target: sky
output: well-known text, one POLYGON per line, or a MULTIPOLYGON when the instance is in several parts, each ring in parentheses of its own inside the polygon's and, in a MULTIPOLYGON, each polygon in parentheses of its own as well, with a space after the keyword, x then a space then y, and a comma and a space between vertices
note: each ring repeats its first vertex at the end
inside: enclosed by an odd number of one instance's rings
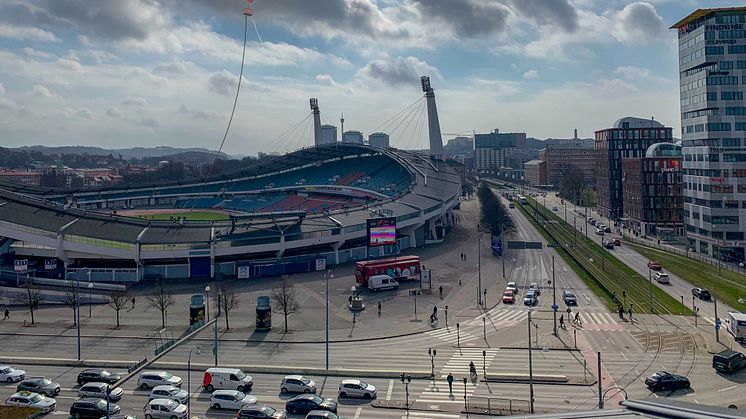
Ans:
POLYGON ((427 74, 435 91, 444 142, 455 135, 488 132, 496 128, 506 132, 520 131, 537 138, 570 138, 575 128, 583 138, 625 116, 652 117, 680 133, 677 52, 677 34, 668 27, 698 8, 734 6, 725 1, 661 0, 642 1, 605 0, 253 0, 254 16, 245 22, 242 12, 246 0, 1 0, 0 5, 0 146, 47 145, 88 145, 109 148, 144 146, 220 148, 234 101, 246 26, 245 66, 234 120, 223 147, 224 152, 240 155, 289 151, 312 144, 308 99, 318 97, 323 121, 338 124, 343 112, 346 128, 368 133, 383 129, 390 133, 393 147, 419 148, 427 144, 420 77, 427 74))

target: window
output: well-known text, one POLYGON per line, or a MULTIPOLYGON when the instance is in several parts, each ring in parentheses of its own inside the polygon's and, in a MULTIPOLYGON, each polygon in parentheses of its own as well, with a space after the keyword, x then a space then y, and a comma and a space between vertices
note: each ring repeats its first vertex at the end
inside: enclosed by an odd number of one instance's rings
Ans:
POLYGON ((742 141, 738 138, 723 138, 722 141, 722 146, 725 147, 740 147, 742 141))
MULTIPOLYGON (((724 54, 724 47, 720 46, 707 46, 705 49, 705 54, 708 55, 717 55, 724 54)), ((700 57, 702 55, 695 55, 697 52, 693 53, 692 53, 690 58, 687 62, 695 59, 700 57)))
POLYGON ((728 48, 728 53, 731 54, 742 54, 746 53, 746 45, 730 45, 728 48))
POLYGON ((707 85, 734 85, 738 84, 738 76, 707 76, 707 85))
POLYGON ((744 233, 742 232, 726 232, 726 240, 744 240, 744 233))
POLYGON ((746 115, 746 107, 726 107, 726 115, 746 115))
POLYGON ((740 154, 731 153, 727 154, 723 154, 723 162, 746 162, 746 154, 740 154))
POLYGON ((731 124, 729 123, 708 123, 707 126, 707 130, 710 131, 730 131, 731 129, 731 124))
POLYGON ((721 100, 743 100, 743 92, 738 91, 732 92, 734 91, 727 92, 729 91, 723 91, 725 92, 721 92, 721 100))
POLYGON ((720 61, 718 65, 718 68, 721 70, 729 70, 733 69, 734 63, 733 61, 720 61))

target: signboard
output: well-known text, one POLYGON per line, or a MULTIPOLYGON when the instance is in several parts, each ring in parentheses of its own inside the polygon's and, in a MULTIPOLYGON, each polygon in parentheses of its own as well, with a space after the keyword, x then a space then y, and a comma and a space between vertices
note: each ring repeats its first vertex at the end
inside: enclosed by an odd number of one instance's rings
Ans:
POLYGON ((315 264, 315 270, 317 271, 321 271, 326 269, 326 259, 324 258, 319 258, 321 259, 316 259, 315 264))
POLYGON ((28 260, 26 259, 22 259, 18 260, 14 260, 14 268, 15 272, 20 273, 26 273, 28 268, 28 260))
POLYGON ((373 247, 396 244, 396 217, 385 217, 387 218, 367 219, 367 226, 368 246, 373 247))
POLYGON ((248 279, 250 276, 250 268, 249 264, 244 266, 238 266, 237 269, 237 278, 240 279, 248 279))
POLYGON ((46 259, 45 262, 44 267, 45 265, 45 270, 55 270, 57 267, 57 260, 55 259, 46 259))
POLYGON ((507 241, 508 249, 542 249, 543 247, 542 242, 535 242, 515 241, 507 241))

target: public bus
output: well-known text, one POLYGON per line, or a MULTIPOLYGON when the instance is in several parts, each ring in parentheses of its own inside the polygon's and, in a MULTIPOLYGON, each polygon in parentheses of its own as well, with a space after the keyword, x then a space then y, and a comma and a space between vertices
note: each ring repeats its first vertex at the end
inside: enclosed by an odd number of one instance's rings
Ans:
POLYGON ((395 279, 406 279, 419 275, 421 268, 419 256, 402 256, 397 257, 356 262, 355 267, 355 275, 356 283, 367 287, 368 278, 375 275, 387 275, 395 279))

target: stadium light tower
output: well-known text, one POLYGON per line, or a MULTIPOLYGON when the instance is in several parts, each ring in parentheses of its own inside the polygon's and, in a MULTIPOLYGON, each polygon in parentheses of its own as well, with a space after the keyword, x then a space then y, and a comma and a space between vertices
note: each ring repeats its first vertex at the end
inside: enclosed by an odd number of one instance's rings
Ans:
POLYGON ((420 80, 422 89, 425 94, 427 104, 429 135, 429 149, 430 155, 438 159, 442 159, 444 152, 443 144, 434 92, 431 86, 429 76, 422 76, 420 80))
POLYGON ((318 98, 310 98, 310 107, 313 113, 314 135, 314 146, 318 146, 322 143, 321 133, 321 129, 320 112, 318 104, 318 98))

